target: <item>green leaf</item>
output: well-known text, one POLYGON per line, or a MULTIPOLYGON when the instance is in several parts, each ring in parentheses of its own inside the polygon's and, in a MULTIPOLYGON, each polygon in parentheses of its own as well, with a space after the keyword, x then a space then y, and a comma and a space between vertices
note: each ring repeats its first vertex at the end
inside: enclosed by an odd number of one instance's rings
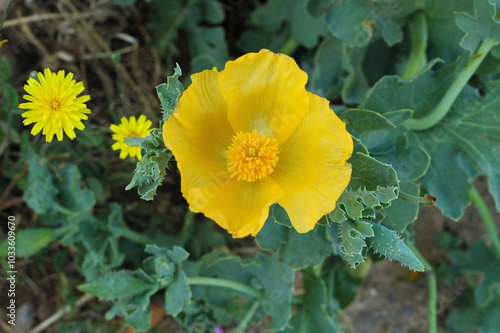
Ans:
POLYGON ((369 241, 372 248, 374 249, 375 253, 379 253, 387 258, 396 260, 407 266, 414 271, 424 271, 424 267, 423 265, 411 250, 404 242, 396 232, 376 223, 372 223, 371 225, 374 235, 369 241))
POLYGON ((184 272, 181 271, 176 274, 176 277, 171 285, 167 289, 165 295, 166 303, 165 305, 167 313, 173 316, 176 316, 182 311, 183 307, 191 301, 191 293, 190 288, 187 284, 186 280, 186 276, 184 272))
POLYGON ((24 199, 30 208, 39 214, 44 214, 51 211, 55 204, 55 198, 58 192, 58 190, 54 183, 52 176, 47 166, 47 160, 38 158, 40 157, 31 151, 29 159, 28 186, 24 193, 24 199))
POLYGON ((424 10, 427 21, 428 29, 429 33, 428 48, 427 52, 429 59, 437 58, 441 58, 448 64, 453 62, 459 55, 463 53, 463 48, 459 45, 464 33, 455 24, 457 12, 472 12, 473 8, 473 1, 469 0, 441 0, 439 1, 426 1, 424 10))
MULTIPOLYGON (((16 249, 15 251, 16 257, 25 258, 37 253, 37 252, 51 243, 55 238, 55 230, 46 228, 32 228, 18 231, 15 235, 15 245, 16 249)), ((0 254, 3 259, 7 256, 7 252, 13 252, 7 250, 11 245, 8 244, 8 237, 0 242, 0 254)))
MULTIPOLYGON (((279 331, 285 327, 291 317, 291 296, 294 280, 293 270, 280 262, 277 254, 267 257, 260 253, 250 260, 244 262, 238 257, 224 255, 220 253, 213 252, 203 258, 199 266, 198 275, 207 276, 230 280, 250 285, 263 290, 263 295, 261 299, 261 306, 256 315, 254 320, 262 320, 260 313, 265 312, 271 316, 271 322, 266 329, 279 331)), ((239 317, 251 306, 251 302, 244 302, 240 297, 248 297, 248 295, 226 288, 207 286, 205 290, 205 297, 212 306, 223 309, 229 314, 239 317)))
POLYGON ((295 269, 302 269, 310 266, 314 266, 322 262, 332 251, 331 243, 326 236, 326 227, 317 224, 313 230, 306 233, 300 234, 292 228, 284 231, 285 232, 286 240, 279 253, 280 259, 289 266, 295 269))
POLYGON ((399 181, 415 181, 423 177, 426 173, 430 165, 431 158, 427 151, 421 146, 413 144, 414 145, 408 145, 408 141, 406 137, 398 142, 395 150, 385 155, 377 155, 377 159, 381 162, 391 165, 396 170, 399 181))
POLYGON ((275 222, 275 219, 271 213, 271 209, 269 216, 264 225, 255 238, 256 244, 263 250, 276 252, 286 240, 286 230, 290 228, 285 227, 277 222, 275 222))
POLYGON ((439 61, 436 60, 429 63, 419 74, 414 76, 409 79, 402 79, 398 76, 392 75, 387 75, 380 79, 367 94, 364 102, 361 107, 370 110, 377 112, 382 113, 398 110, 408 109, 413 111, 412 118, 420 118, 427 115, 441 100, 444 93, 452 83, 459 72, 465 65, 468 59, 464 54, 452 64, 441 69, 435 72, 430 69, 439 61))
POLYGON ((141 146, 143 154, 142 156, 142 160, 137 163, 133 178, 130 183, 126 186, 126 190, 130 190, 134 187, 138 186, 138 192, 143 200, 153 200, 154 196, 164 177, 168 163, 172 157, 172 153, 165 147, 162 136, 162 130, 158 129, 154 129, 149 136, 142 141, 141 146))
POLYGON ((206 28, 198 27, 191 32, 191 41, 190 45, 193 56, 191 62, 192 72, 198 72, 215 67, 222 69, 229 58, 228 51, 225 39, 225 30, 221 27, 206 28))
POLYGON ((391 46, 402 41, 403 35, 400 26, 393 21, 404 17, 413 11, 419 3, 412 1, 399 1, 397 7, 389 3, 379 3, 375 4, 362 0, 345 0, 335 2, 325 10, 325 20, 331 32, 336 36, 346 41, 352 46, 359 48, 366 47, 376 33, 380 32, 387 45, 391 46))
POLYGON ((83 189, 81 185, 81 176, 79 171, 76 166, 68 164, 57 170, 55 174, 56 180, 56 185, 59 190, 58 192, 57 199, 58 203, 63 207, 73 212, 84 212, 89 211, 95 205, 96 201, 95 197, 92 191, 83 189))
POLYGON ((271 210, 270 211, 275 222, 292 229, 292 225, 287 213, 284 208, 282 208, 279 204, 275 204, 271 206, 271 210))
POLYGON ((341 96, 344 103, 355 104, 362 104, 365 93, 368 91, 369 87, 367 80, 362 69, 363 61, 365 57, 366 49, 359 49, 355 47, 349 47, 346 42, 343 44, 342 51, 343 68, 348 74, 345 79, 345 81, 341 91, 341 96))
POLYGON ((411 117, 411 111, 407 110, 401 110, 395 111, 382 115, 372 111, 361 109, 348 109, 342 113, 341 118, 346 125, 347 131, 353 136, 359 139, 371 154, 385 154, 394 150, 396 145, 396 140, 409 129, 404 126, 398 126, 411 117), (391 122, 387 117, 389 116, 397 121, 396 123, 391 122))
POLYGON ((184 91, 184 87, 178 78, 182 75, 182 70, 177 63, 173 75, 167 78, 167 83, 163 83, 157 86, 156 89, 158 97, 160 100, 163 111, 163 120, 160 124, 160 128, 162 126, 162 122, 164 122, 169 118, 171 113, 175 108, 177 104, 178 100, 184 91))
POLYGON ((342 328, 336 321, 336 312, 338 310, 338 304, 331 305, 328 301, 326 287, 324 281, 310 273, 305 272, 303 276, 303 288, 304 286, 303 302, 301 310, 292 319, 291 324, 292 328, 284 332, 288 333, 311 332, 329 332, 333 333, 338 332, 342 332, 342 328))
MULTIPOLYGON (((408 226, 417 219, 419 208, 419 204, 406 201, 398 197, 398 199, 392 201, 390 206, 379 211, 384 217, 381 223, 384 226, 401 234, 405 231, 408 226)), ((400 181, 400 191, 410 195, 418 197, 420 194, 420 187, 411 181, 400 181)))
POLYGON ((470 272, 479 273, 482 275, 482 279, 475 291, 475 296, 477 304, 481 307, 484 307, 500 297, 500 261, 491 249, 485 245, 482 241, 477 241, 471 248, 468 254, 468 262, 464 269, 470 272))
POLYGON ((308 90, 312 92, 328 99, 334 99, 339 96, 344 82, 342 61, 343 63, 342 50, 343 42, 339 39, 333 36, 330 36, 322 41, 317 49, 314 58, 314 64, 313 71, 310 77, 308 90))
POLYGON ((153 287, 151 284, 141 279, 136 277, 136 273, 128 270, 120 270, 122 271, 110 272, 100 277, 93 281, 81 285, 77 288, 83 292, 97 296, 100 300, 116 300, 137 295, 153 287))
POLYGON ((293 39, 306 48, 311 48, 317 45, 319 39, 327 34, 327 28, 324 22, 321 18, 316 18, 311 16, 306 9, 306 1, 302 0, 292 0, 288 1, 274 0, 270 0, 265 4, 258 7, 252 14, 250 19, 253 26, 261 27, 263 33, 270 34, 272 39, 283 25, 289 26, 289 38, 293 39))
POLYGON ((461 216, 465 207, 469 204, 470 200, 468 193, 470 186, 467 173, 459 168, 449 168, 450 164, 459 164, 461 154, 465 155, 466 159, 481 173, 487 176, 490 192, 495 200, 497 209, 500 210, 500 161, 500 154, 495 153, 500 145, 500 125, 499 116, 497 111, 500 106, 500 80, 490 84, 490 89, 481 101, 477 96, 477 92, 470 88, 465 90, 455 104, 455 108, 447 115, 442 122, 429 130, 413 133, 409 138, 418 145, 424 147, 431 157, 431 162, 428 172, 421 180, 422 184, 428 189, 430 193, 438 198, 436 206, 442 210, 444 214, 457 220, 461 216))
POLYGON ((365 238, 374 236, 371 223, 357 220, 348 220, 341 223, 340 229, 340 233, 342 241, 339 247, 340 252, 344 255, 348 263, 354 268, 360 263, 364 262, 364 256, 366 244, 365 238))
POLYGON ((483 308, 470 304, 466 305, 462 304, 458 304, 447 317, 447 327, 450 332, 462 333, 477 332, 495 332, 500 326, 500 301, 498 299, 487 306, 483 308))
POLYGON ((390 165, 384 164, 367 155, 366 148, 355 138, 354 153, 348 161, 352 166, 352 173, 351 180, 345 191, 341 196, 337 202, 337 207, 329 216, 333 222, 341 222, 349 219, 358 219, 364 217, 373 217, 374 212, 373 209, 378 209, 388 206, 392 200, 397 198, 399 189, 397 176, 395 171, 390 165))
POLYGON ((474 52, 483 40, 488 40, 497 44, 500 43, 500 22, 497 18, 497 12, 495 4, 489 0, 474 0, 474 17, 467 13, 460 13, 456 15, 456 22, 459 28, 465 32, 465 36, 461 40, 460 45, 465 49, 471 52, 474 52))

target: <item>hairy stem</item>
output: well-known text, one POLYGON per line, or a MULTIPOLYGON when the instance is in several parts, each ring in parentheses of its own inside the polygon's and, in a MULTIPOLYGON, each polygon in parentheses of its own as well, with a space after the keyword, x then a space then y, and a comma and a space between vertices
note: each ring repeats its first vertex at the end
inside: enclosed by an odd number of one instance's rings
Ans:
POLYGON ((478 191, 475 187, 471 187, 470 192, 469 191, 472 201, 472 202, 478 211, 482 219, 485 226, 495 252, 498 258, 500 259, 500 240, 498 232, 493 218, 487 206, 482 197, 478 191))
POLYGON ((428 294, 429 322, 429 326, 428 333, 437 333, 437 280, 434 269, 430 264, 421 254, 415 246, 410 242, 405 242, 408 247, 412 250, 417 257, 423 264, 425 268, 425 272, 428 280, 428 294))
POLYGON ((423 67, 426 64, 427 60, 426 52, 428 36, 427 21, 424 12, 418 12, 411 20, 409 24, 409 28, 411 45, 411 49, 409 58, 405 68, 401 76, 404 79, 409 78, 418 73, 423 67))
POLYGON ((254 301, 252 305, 238 325, 235 331, 238 333, 245 333, 246 328, 251 320, 255 313, 258 309, 261 303, 260 299, 254 301))
POLYGON ((244 284, 237 282, 229 280, 217 278, 207 277, 186 277, 186 283, 192 285, 203 285, 221 287, 235 290, 258 298, 262 297, 262 292, 254 288, 244 284))
POLYGON ((466 65, 457 76, 452 84, 447 91, 438 105, 426 116, 422 118, 407 120, 404 124, 413 130, 426 130, 436 125, 444 118, 451 108, 454 102, 484 59, 495 44, 493 41, 487 39, 482 41, 476 51, 471 56, 467 64, 466 65))

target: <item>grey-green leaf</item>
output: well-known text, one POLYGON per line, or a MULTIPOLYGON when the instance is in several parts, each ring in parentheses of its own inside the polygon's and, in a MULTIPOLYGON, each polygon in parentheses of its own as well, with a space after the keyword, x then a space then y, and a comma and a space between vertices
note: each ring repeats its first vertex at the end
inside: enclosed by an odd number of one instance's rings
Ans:
POLYGON ((376 223, 372 223, 371 225, 374 235, 369 240, 370 243, 375 252, 381 254, 387 258, 396 260, 407 266, 414 271, 424 271, 424 267, 423 265, 411 250, 404 242, 396 232, 376 223))

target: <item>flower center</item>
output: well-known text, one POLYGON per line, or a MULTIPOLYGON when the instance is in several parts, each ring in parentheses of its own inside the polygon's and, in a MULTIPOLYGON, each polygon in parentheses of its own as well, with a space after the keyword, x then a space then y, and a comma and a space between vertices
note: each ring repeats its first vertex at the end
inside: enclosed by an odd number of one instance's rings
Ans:
POLYGON ((54 99, 50 101, 50 106, 49 106, 51 110, 52 111, 54 112, 59 111, 61 105, 59 104, 61 104, 59 100, 56 100, 54 99))
POLYGON ((232 142, 227 151, 228 170, 232 177, 238 176, 238 180, 243 180, 250 182, 267 177, 267 175, 271 174, 278 161, 279 148, 278 143, 275 138, 270 138, 265 134, 260 134, 256 129, 251 132, 240 132, 233 136, 232 142))

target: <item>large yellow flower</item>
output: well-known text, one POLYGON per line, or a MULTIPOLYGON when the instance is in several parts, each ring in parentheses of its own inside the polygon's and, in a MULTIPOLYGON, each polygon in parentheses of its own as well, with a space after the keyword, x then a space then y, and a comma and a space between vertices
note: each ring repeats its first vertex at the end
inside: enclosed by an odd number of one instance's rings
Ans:
POLYGON ((81 121, 89 118, 86 114, 92 113, 85 104, 91 97, 87 95, 77 97, 84 89, 84 83, 73 80, 73 73, 65 74, 64 70, 60 70, 57 74, 52 72, 47 68, 44 72, 37 75, 38 81, 33 78, 29 78, 24 88, 28 94, 22 97, 30 102, 20 104, 19 108, 31 110, 22 113, 21 117, 26 118, 23 122, 25 126, 35 122, 31 132, 32 135, 37 135, 43 129, 42 135, 46 135, 46 141, 51 142, 55 134, 58 140, 62 142, 63 136, 63 130, 70 139, 76 138, 74 127, 82 131, 85 127, 81 121))
POLYGON ((181 176, 181 190, 193 212, 202 212, 232 234, 236 238, 257 234, 264 224, 272 204, 278 203, 286 210, 295 229, 302 234, 312 230, 319 219, 334 209, 337 200, 350 181, 351 167, 346 161, 352 153, 353 145, 351 137, 345 129, 345 125, 330 108, 327 100, 306 91, 307 74, 300 69, 291 57, 262 50, 258 53, 250 53, 227 63, 222 72, 207 70, 192 76, 192 83, 181 97, 177 107, 163 127, 164 142, 175 156, 181 176))
POLYGON ((147 136, 151 131, 152 122, 144 115, 142 115, 137 120, 134 115, 128 119, 123 117, 119 125, 111 124, 110 128, 114 133, 112 137, 116 142, 112 146, 112 150, 121 150, 120 155, 120 159, 125 159, 129 155, 132 157, 137 157, 139 161, 142 159, 141 148, 137 146, 130 146, 125 142, 125 138, 134 137, 142 138, 147 136))

